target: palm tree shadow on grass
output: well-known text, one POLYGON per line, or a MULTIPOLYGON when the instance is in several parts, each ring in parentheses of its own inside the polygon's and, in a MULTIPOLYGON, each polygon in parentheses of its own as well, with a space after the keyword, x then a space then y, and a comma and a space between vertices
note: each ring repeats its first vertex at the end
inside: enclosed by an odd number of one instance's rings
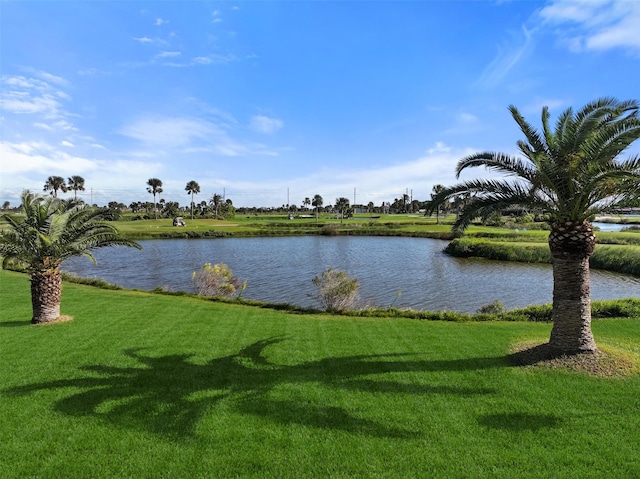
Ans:
POLYGON ((96 417, 116 426, 148 431, 176 440, 194 438, 199 421, 209 409, 224 400, 231 410, 268 419, 276 423, 301 425, 373 436, 399 438, 417 436, 415 431, 392 427, 353 415, 347 409, 333 405, 274 398, 271 392, 278 386, 295 384, 318 383, 329 388, 382 393, 476 395, 493 394, 493 389, 453 386, 438 386, 397 382, 387 379, 379 381, 361 376, 385 373, 443 371, 458 371, 504 367, 508 365, 508 357, 481 358, 435 361, 410 359, 408 354, 388 354, 325 358, 290 366, 271 363, 264 356, 264 348, 281 342, 284 338, 271 338, 253 343, 236 354, 212 359, 203 365, 190 362, 192 354, 179 354, 156 357, 142 355, 140 349, 125 350, 123 354, 140 362, 140 367, 115 367, 103 365, 84 366, 80 369, 92 373, 86 377, 45 382, 4 390, 10 395, 23 395, 46 389, 73 389, 69 395, 55 403, 54 409, 67 415, 96 417))

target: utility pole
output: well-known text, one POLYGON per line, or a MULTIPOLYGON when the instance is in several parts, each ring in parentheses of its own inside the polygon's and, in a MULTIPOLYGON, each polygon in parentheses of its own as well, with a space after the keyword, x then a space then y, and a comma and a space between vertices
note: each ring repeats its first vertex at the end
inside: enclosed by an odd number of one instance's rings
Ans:
POLYGON ((354 186, 354 195, 353 204, 355 207, 356 203, 356 189, 354 186))

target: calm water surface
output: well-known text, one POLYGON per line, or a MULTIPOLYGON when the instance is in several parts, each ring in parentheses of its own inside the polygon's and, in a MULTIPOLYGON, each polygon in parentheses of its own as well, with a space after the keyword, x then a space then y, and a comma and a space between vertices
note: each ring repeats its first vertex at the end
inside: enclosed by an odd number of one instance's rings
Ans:
MULTIPOLYGON (((105 248, 96 251, 97 266, 85 258, 73 258, 63 263, 63 269, 84 277, 97 277, 127 288, 150 289, 162 287, 178 291, 192 291, 191 274, 205 263, 226 263, 240 280, 248 280, 244 298, 277 303, 281 302, 316 307, 312 278, 330 267, 344 270, 361 282, 361 305, 386 307, 395 301, 394 306, 436 311, 474 312, 483 305, 499 299, 508 308, 552 302, 552 271, 550 266, 454 258, 441 253, 447 241, 417 238, 307 236, 301 237, 166 240, 141 240, 142 251, 123 247, 105 248)), ((611 299, 640 296, 640 278, 593 270, 591 274, 592 299, 611 299)))

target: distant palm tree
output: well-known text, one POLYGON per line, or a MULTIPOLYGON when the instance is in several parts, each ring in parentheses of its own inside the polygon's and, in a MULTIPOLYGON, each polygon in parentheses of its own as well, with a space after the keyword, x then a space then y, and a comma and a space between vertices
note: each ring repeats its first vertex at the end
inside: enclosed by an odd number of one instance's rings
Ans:
POLYGON ((61 281, 60 267, 63 260, 73 256, 86 256, 96 262, 90 252, 97 248, 119 245, 141 248, 137 243, 119 237, 116 228, 101 219, 106 210, 90 207, 82 202, 60 199, 50 196, 37 195, 24 190, 21 197, 23 216, 2 215, 10 227, 0 237, 0 255, 5 261, 16 260, 27 268, 31 278, 31 292, 33 313, 31 322, 36 323, 47 323, 60 317, 61 281))
POLYGON ((157 221, 157 210, 156 195, 163 192, 162 186, 163 184, 161 180, 156 178, 150 178, 147 182, 148 188, 147 186, 147 191, 153 195, 154 201, 154 217, 157 221))
POLYGON ((194 202, 193 195, 196 194, 200 193, 200 187, 198 183, 196 181, 192 180, 187 183, 185 189, 191 196, 191 219, 195 218, 194 217, 194 202))
POLYGON ((370 215, 370 217, 372 216, 374 209, 374 203, 371 201, 370 201, 367 206, 367 209, 370 215))
POLYGON ((303 199, 303 203, 302 207, 306 209, 311 203, 311 201, 309 197, 305 197, 304 201, 303 199))
POLYGON ((77 191, 84 191, 85 189, 84 185, 85 181, 83 177, 79 176, 70 176, 67 181, 68 185, 68 189, 74 191, 74 199, 77 199, 77 191))
POLYGON ((66 186, 64 178, 59 176, 50 176, 47 180, 44 185, 43 191, 51 191, 51 194, 55 197, 57 197, 57 193, 59 190, 63 192, 67 192, 67 186, 66 186))
POLYGON ((468 167, 483 166, 512 177, 513 181, 486 179, 472 180, 444 189, 428 204, 431 212, 447 201, 465 194, 472 194, 454 224, 454 230, 463 231, 475 217, 486 217, 508 206, 517 205, 544 210, 551 218, 551 230, 548 241, 552 256, 554 281, 552 315, 553 326, 549 342, 550 348, 566 353, 594 352, 597 348, 591 330, 589 259, 595 248, 596 238, 588 219, 594 214, 622 203, 630 198, 640 198, 640 154, 624 160, 618 158, 640 135, 639 103, 634 100, 621 102, 612 98, 601 98, 586 105, 576 112, 570 107, 560 115, 553 131, 548 123, 550 115, 546 106, 542 110, 542 131, 538 131, 528 123, 513 105, 508 108, 527 140, 516 142, 524 159, 502 153, 486 152, 471 155, 460 160, 457 166, 457 176, 468 167))
POLYGON ((209 204, 213 207, 215 216, 217 220, 219 213, 219 209, 222 203, 222 199, 223 199, 222 195, 215 193, 211 198, 209 204))
POLYGON ((323 197, 319 194, 314 195, 311 205, 315 207, 316 215, 316 222, 318 222, 319 216, 319 210, 323 205, 323 197))
POLYGON ((336 199, 336 208, 338 211, 340 215, 340 219, 341 225, 344 217, 347 213, 349 208, 349 199, 348 199, 344 197, 341 197, 336 199))
MULTIPOLYGON (((431 196, 432 199, 442 192, 445 188, 442 184, 437 184, 433 186, 431 196)), ((439 205, 436 209, 436 221, 438 225, 439 223, 439 215, 441 208, 444 204, 443 205, 439 205)))

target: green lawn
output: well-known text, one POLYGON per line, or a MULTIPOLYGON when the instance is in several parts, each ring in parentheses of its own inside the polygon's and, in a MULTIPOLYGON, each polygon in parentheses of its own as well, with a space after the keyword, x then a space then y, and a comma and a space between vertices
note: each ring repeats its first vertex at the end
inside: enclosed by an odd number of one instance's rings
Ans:
MULTIPOLYGON (((185 298, 126 291, 109 291, 76 284, 64 284, 62 311, 75 320, 48 326, 31 326, 28 277, 0 270, 0 478, 36 477, 49 478, 188 478, 253 477, 265 478, 346 477, 542 478, 637 477, 640 466, 640 377, 598 378, 575 372, 512 367, 507 355, 512 344, 527 340, 545 341, 551 325, 536 323, 452 323, 379 318, 369 319, 299 314, 185 298)), ((598 343, 640 359, 640 320, 636 319, 596 320, 593 328, 598 343)))

